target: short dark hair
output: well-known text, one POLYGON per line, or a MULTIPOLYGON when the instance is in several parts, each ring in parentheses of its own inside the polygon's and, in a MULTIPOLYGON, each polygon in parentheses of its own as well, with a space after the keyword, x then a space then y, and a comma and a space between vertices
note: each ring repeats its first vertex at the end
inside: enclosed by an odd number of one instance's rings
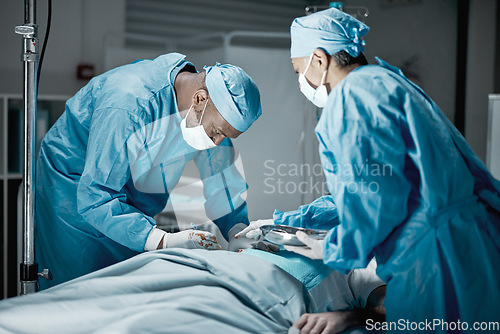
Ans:
POLYGON ((368 63, 363 53, 361 51, 357 57, 352 56, 344 50, 342 50, 332 55, 332 58, 334 58, 340 68, 345 68, 352 65, 367 65, 368 63))

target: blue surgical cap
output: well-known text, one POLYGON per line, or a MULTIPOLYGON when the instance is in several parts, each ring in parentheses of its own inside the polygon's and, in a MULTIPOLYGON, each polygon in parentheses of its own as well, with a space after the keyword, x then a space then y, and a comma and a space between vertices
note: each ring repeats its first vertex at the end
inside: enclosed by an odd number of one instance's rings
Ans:
POLYGON ((369 30, 368 26, 349 15, 335 8, 331 8, 306 16, 297 18, 292 22, 291 29, 291 58, 295 58, 309 56, 315 49, 320 48, 324 49, 330 56, 342 50, 344 50, 354 57, 358 56, 360 52, 364 51, 364 42, 360 38, 366 34, 369 30))
POLYGON ((219 112, 226 121, 238 131, 243 132, 247 130, 251 125, 262 113, 261 109, 260 94, 255 82, 240 68, 236 66, 227 64, 222 65, 217 62, 215 66, 205 66, 206 76, 206 86, 211 99, 219 112))

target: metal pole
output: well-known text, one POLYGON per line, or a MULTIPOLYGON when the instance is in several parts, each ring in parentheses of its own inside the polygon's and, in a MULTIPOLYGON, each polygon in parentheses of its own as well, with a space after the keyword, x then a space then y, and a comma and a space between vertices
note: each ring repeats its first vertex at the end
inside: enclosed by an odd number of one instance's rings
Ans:
POLYGON ((37 67, 39 59, 38 49, 37 26, 35 23, 36 15, 36 5, 35 0, 25 0, 25 25, 15 27, 15 33, 23 35, 23 48, 22 59, 24 67, 24 90, 23 94, 24 102, 24 149, 23 184, 23 258, 20 267, 21 293, 23 295, 36 292, 38 284, 38 265, 35 261, 34 218, 35 201, 34 184, 35 167, 36 123, 37 93, 36 85, 37 67))

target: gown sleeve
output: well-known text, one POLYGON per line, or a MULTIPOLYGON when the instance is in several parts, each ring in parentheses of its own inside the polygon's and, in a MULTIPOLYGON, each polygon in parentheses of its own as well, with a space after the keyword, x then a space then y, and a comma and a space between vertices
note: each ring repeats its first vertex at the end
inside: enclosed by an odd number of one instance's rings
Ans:
MULTIPOLYGON (((411 138, 408 138, 404 113, 405 108, 411 107, 408 94, 394 84, 391 88, 386 82, 370 77, 344 83, 329 99, 329 103, 323 112, 326 119, 320 121, 316 130, 320 144, 320 154, 329 189, 337 206, 340 224, 329 231, 325 239, 324 248, 324 262, 334 269, 346 273, 351 269, 366 267, 373 255, 374 249, 382 243, 396 227, 405 221, 408 213, 407 207, 412 187, 406 169, 412 164, 407 154, 407 145, 411 147, 411 138)), ((418 174, 410 176, 418 179, 418 174)))
POLYGON ((336 206, 331 195, 325 195, 308 204, 301 206, 296 210, 286 212, 275 210, 273 217, 275 224, 279 224, 297 227, 319 229, 325 229, 329 230, 338 224, 338 215, 336 206))
POLYGON ((212 220, 219 228, 223 236, 227 239, 229 230, 238 223, 249 224, 246 202, 246 192, 248 187, 246 182, 236 166, 240 160, 235 160, 235 151, 231 141, 226 138, 221 144, 214 148, 200 152, 195 161, 200 173, 204 188, 205 206, 205 210, 208 218, 212 220))
POLYGON ((126 110, 115 108, 104 108, 95 110, 91 121, 84 169, 78 185, 77 193, 78 211, 88 223, 109 238, 135 251, 144 251, 145 243, 149 233, 156 224, 153 218, 148 216, 130 204, 123 189, 130 176, 130 170, 126 146, 126 140, 138 127, 136 118, 126 110))

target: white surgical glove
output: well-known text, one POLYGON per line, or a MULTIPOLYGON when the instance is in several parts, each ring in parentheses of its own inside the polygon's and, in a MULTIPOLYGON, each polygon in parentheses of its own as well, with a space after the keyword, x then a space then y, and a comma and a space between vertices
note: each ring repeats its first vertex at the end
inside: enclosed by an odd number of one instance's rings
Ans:
POLYGON ((309 247, 291 246, 283 246, 286 250, 295 252, 304 256, 308 257, 312 259, 323 259, 323 239, 315 239, 309 236, 305 233, 299 230, 296 234, 298 240, 305 244, 305 245, 309 247))
POLYGON ((228 250, 231 251, 237 252, 241 249, 243 249, 252 248, 251 242, 252 243, 255 241, 250 239, 244 238, 236 238, 237 233, 243 230, 248 226, 242 223, 239 223, 232 227, 228 233, 229 241, 228 246, 228 250))
POLYGON ((198 230, 185 230, 180 232, 172 233, 166 233, 163 239, 163 248, 180 248, 197 249, 220 250, 222 249, 216 238, 212 233, 204 231, 198 230))
POLYGON ((186 230, 174 233, 169 233, 160 229, 155 226, 150 233, 145 244, 145 251, 150 251, 165 248, 180 248, 199 249, 218 250, 222 249, 215 236, 209 232, 198 230, 186 230))
POLYGON ((255 239, 261 236, 262 234, 260 227, 266 225, 273 225, 275 220, 271 219, 264 219, 266 220, 261 220, 253 221, 245 228, 234 236, 237 240, 243 236, 245 236, 248 238, 255 239))

